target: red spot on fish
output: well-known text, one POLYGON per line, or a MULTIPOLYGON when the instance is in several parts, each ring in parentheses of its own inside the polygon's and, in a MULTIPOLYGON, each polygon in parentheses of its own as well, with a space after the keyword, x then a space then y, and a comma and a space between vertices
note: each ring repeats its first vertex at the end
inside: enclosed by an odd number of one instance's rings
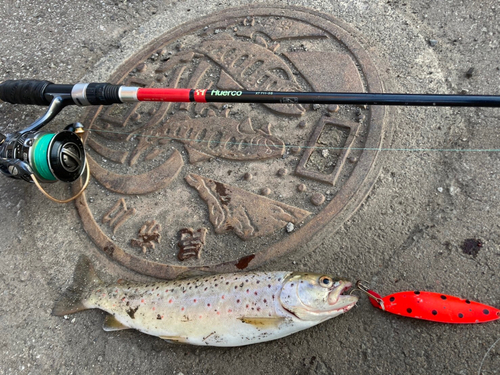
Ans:
POLYGON ((240 299, 236 299, 238 300, 235 302, 240 303, 240 299))
POLYGON ((221 299, 225 299, 225 296, 223 295, 222 294, 221 299))
POLYGON ((217 311, 217 315, 220 315, 220 313, 221 312, 217 311))
POLYGON ((167 293, 170 291, 167 289, 164 291, 167 293))
POLYGON ((120 300, 125 301, 127 299, 124 297, 120 300))
POLYGON ((249 289, 248 290, 247 288, 246 293, 249 293, 249 289))
POLYGON ((186 309, 183 307, 182 306, 181 311, 184 311, 186 309))
POLYGON ((193 300, 195 304, 197 301, 197 299, 196 299, 193 300))
POLYGON ((152 307, 153 312, 155 309, 155 307, 152 307))
POLYGON ((267 303, 267 299, 264 299, 263 302, 266 303, 267 303))
POLYGON ((199 319, 202 319, 202 315, 201 316, 200 314, 199 319))
POLYGON ((105 297, 107 295, 104 293, 103 292, 102 297, 105 297))
POLYGON ((171 299, 167 302, 172 303, 174 301, 171 299))
POLYGON ((229 308, 228 313, 232 313, 232 309, 230 309, 229 308))
POLYGON ((250 305, 246 304, 246 308, 249 308, 249 306, 250 305))
POLYGON ((257 311, 260 311, 262 309, 259 307, 257 307, 257 311))
POLYGON ((258 292, 256 291, 255 290, 254 295, 258 295, 258 292))
POLYGON ((144 299, 141 299, 141 303, 144 303, 144 299))
POLYGON ((160 294, 157 294, 157 296, 158 298, 160 294))
POLYGON ((209 303, 206 305, 209 307, 212 305, 209 303))

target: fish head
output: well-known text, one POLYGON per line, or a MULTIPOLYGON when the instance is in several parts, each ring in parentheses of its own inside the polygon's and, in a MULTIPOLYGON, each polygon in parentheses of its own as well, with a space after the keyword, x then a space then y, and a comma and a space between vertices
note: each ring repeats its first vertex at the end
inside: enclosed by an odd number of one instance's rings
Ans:
POLYGON ((292 273, 284 280, 280 295, 280 302, 283 308, 301 320, 310 321, 323 321, 332 318, 350 310, 356 304, 358 297, 351 295, 342 294, 353 286, 349 281, 337 280, 327 275, 304 273, 292 273))

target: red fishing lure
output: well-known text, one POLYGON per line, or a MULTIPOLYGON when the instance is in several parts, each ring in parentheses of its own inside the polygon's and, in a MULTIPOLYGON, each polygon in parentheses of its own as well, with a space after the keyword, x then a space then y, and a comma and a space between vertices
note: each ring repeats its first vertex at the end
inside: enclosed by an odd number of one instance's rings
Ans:
POLYGON ((366 288, 358 280, 357 287, 369 295, 371 304, 378 308, 388 312, 403 316, 444 323, 468 324, 475 323, 483 323, 500 319, 500 310, 490 306, 458 297, 431 292, 421 291, 409 291, 401 292, 382 297, 378 294, 366 288))

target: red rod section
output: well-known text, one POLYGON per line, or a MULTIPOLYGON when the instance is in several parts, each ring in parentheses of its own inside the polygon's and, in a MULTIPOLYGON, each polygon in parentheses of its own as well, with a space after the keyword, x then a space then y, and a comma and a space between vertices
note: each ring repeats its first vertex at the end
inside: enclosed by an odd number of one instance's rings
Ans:
POLYGON ((190 102, 190 95, 191 89, 172 89, 164 88, 166 89, 154 88, 139 88, 137 92, 137 99, 140 101, 153 101, 176 102, 190 102))

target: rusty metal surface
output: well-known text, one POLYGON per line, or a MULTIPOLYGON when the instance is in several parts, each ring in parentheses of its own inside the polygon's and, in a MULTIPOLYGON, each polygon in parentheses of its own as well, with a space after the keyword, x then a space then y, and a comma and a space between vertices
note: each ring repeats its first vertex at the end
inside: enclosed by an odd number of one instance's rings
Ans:
MULTIPOLYGON (((211 103, 135 103, 111 107, 90 109, 84 122, 92 127, 86 142, 89 149, 89 160, 94 181, 76 203, 86 231, 102 251, 109 257, 137 272, 161 278, 171 278, 187 271, 234 271, 256 267, 267 261, 298 250, 305 252, 314 249, 325 234, 325 228, 331 233, 354 212, 366 196, 378 175, 377 156, 387 130, 383 107, 362 108, 351 106, 305 106, 293 104, 260 105, 211 103)), ((295 9, 244 7, 229 10, 191 22, 168 32, 131 58, 112 75, 109 82, 140 86, 264 90, 315 91, 384 91, 374 63, 349 28, 324 13, 295 9)))

